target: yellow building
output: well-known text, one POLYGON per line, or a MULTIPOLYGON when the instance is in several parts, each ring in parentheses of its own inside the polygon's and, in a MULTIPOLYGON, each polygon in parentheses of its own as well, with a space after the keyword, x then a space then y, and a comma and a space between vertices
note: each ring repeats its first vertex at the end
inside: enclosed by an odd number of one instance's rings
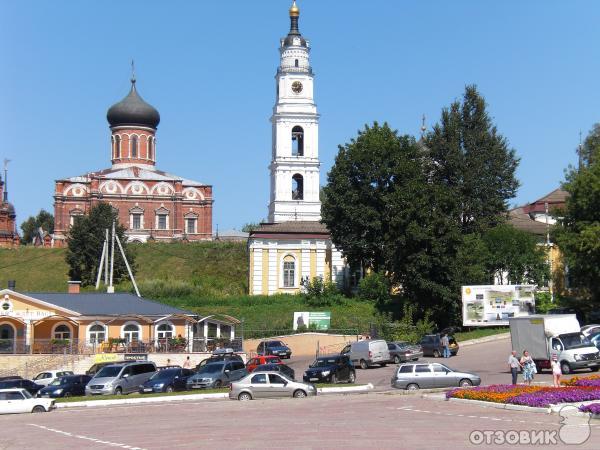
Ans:
POLYGON ((125 293, 20 293, 10 289, 0 290, 0 353, 8 354, 21 353, 111 353, 188 352, 210 350, 211 345, 219 341, 231 341, 235 339, 235 319, 225 321, 202 317, 187 311, 125 293))

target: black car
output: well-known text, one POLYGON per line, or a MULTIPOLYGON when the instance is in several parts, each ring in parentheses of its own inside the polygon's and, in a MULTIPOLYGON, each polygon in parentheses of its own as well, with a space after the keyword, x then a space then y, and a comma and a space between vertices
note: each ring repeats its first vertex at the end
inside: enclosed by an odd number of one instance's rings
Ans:
POLYGON ((239 355, 232 353, 222 353, 220 354, 214 354, 210 356, 210 357, 206 359, 201 361, 196 367, 196 371, 202 367, 208 364, 216 362, 229 361, 239 361, 243 363, 243 358, 239 355))
POLYGON ((86 375, 88 375, 92 377, 104 367, 110 365, 115 365, 124 364, 132 362, 133 361, 127 361, 123 360, 121 361, 101 362, 93 364, 86 372, 86 375))
POLYGON ((309 367, 305 372, 303 377, 303 381, 308 382, 319 382, 332 383, 343 382, 354 383, 356 378, 355 370, 350 360, 347 356, 339 355, 319 356, 309 367))
MULTIPOLYGON (((438 357, 443 356, 443 347, 441 343, 441 340, 443 336, 442 334, 432 334, 430 335, 425 335, 422 339, 420 343, 421 349, 422 347, 423 356, 429 356, 438 357)), ((451 356, 456 356, 459 350, 459 346, 457 342, 453 336, 448 335, 449 343, 449 348, 451 356)))
POLYGON ((1 381, 14 380, 18 380, 23 378, 20 376, 6 376, 4 377, 0 377, 0 383, 1 381))
POLYGON ((253 371, 253 373, 257 372, 274 371, 280 372, 292 380, 295 380, 295 371, 290 367, 284 364, 263 364, 256 367, 253 371))
POLYGON ((67 375, 54 380, 48 386, 43 388, 37 393, 37 397, 47 397, 56 398, 60 397, 83 396, 85 395, 85 388, 87 384, 92 378, 88 375, 67 375))
POLYGON ((193 370, 182 368, 167 368, 158 371, 147 380, 144 384, 140 385, 139 390, 140 393, 145 393, 172 392, 178 390, 185 390, 187 381, 190 376, 194 374, 193 370))
POLYGON ((37 384, 30 380, 24 379, 13 379, 11 380, 7 380, 0 382, 0 389, 22 388, 26 390, 33 396, 35 396, 39 390, 45 387, 37 384))
POLYGON ((286 358, 289 359, 292 353, 291 349, 284 343, 278 340, 274 340, 270 341, 266 341, 260 342, 257 348, 257 354, 261 356, 268 355, 273 355, 278 356, 282 359, 286 358))

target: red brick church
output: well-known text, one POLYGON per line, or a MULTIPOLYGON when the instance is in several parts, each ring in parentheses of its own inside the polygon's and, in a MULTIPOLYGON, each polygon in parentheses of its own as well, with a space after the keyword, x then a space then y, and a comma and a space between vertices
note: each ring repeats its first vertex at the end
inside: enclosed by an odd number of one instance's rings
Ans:
POLYGON ((16 230, 16 214, 14 206, 8 202, 8 197, 5 184, 0 173, 0 248, 11 248, 19 246, 20 240, 19 236, 16 230))
POLYGON ((126 234, 130 242, 186 240, 192 241, 212 239, 212 186, 173 175, 156 168, 157 151, 156 132, 160 119, 159 112, 141 98, 136 89, 136 79, 132 78, 130 92, 124 99, 109 108, 107 118, 111 132, 111 146, 110 150, 112 166, 106 169, 56 181, 54 197, 55 219, 54 241, 56 246, 64 246, 67 233, 77 216, 85 214, 98 202, 107 202, 117 210, 120 221, 126 229, 126 234))

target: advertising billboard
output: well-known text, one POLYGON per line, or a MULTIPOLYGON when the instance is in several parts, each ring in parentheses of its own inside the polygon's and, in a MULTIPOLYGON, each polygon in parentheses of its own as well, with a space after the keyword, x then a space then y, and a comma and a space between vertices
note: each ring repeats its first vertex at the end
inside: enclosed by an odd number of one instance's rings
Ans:
POLYGON ((293 330, 297 330, 299 327, 303 327, 315 329, 320 330, 327 330, 330 328, 331 314, 330 312, 294 312, 293 325, 293 330))
POLYGON ((535 313, 535 285, 482 285, 480 286, 462 286, 463 326, 493 326, 508 325, 508 318, 527 316, 535 313))

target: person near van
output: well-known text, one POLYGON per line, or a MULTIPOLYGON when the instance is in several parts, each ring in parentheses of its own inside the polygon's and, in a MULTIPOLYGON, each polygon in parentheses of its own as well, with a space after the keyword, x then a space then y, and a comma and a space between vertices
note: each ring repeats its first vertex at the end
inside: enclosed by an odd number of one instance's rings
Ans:
POLYGON ((523 368, 523 379, 526 384, 531 385, 532 380, 533 382, 534 375, 536 372, 535 364, 528 351, 524 350, 521 358, 520 363, 523 368))
POLYGON ((442 338, 441 339, 441 344, 443 348, 443 357, 445 358, 449 358, 450 356, 450 350, 449 346, 450 344, 449 339, 447 334, 444 334, 442 338))
POLYGON ((556 387, 560 387, 560 377, 562 376, 562 372, 560 364, 558 361, 558 357, 557 354, 552 354, 551 365, 553 377, 553 386, 556 387))
POLYGON ((191 365, 190 356, 187 356, 187 357, 183 364, 183 368, 190 369, 191 367, 191 365))
POLYGON ((518 358, 516 357, 517 353, 515 350, 512 350, 511 354, 508 359, 508 365, 510 369, 512 377, 512 384, 515 385, 517 384, 517 380, 519 368, 521 367, 521 364, 518 358))

